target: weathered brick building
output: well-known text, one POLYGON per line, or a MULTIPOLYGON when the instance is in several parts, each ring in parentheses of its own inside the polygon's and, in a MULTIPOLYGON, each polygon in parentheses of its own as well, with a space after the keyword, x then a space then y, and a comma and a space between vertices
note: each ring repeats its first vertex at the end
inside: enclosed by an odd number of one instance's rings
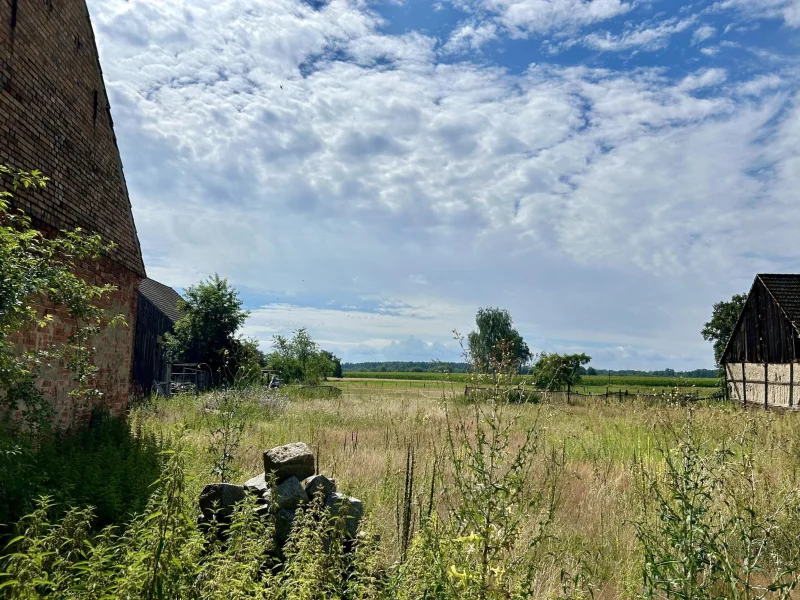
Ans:
MULTIPOLYGON (((44 191, 18 193, 14 202, 32 217, 34 225, 46 232, 81 227, 117 244, 115 249, 100 260, 78 265, 77 272, 90 282, 114 284, 119 289, 104 303, 106 308, 125 315, 128 327, 107 328, 97 341, 98 388, 103 391, 105 404, 118 414, 126 408, 131 387, 131 366, 139 284, 145 273, 90 19, 85 0, 0 0, 0 163, 27 170, 39 169, 51 179, 44 191)), ((64 341, 74 327, 63 311, 45 305, 41 309, 56 316, 49 328, 23 333, 21 342, 28 347, 41 347, 54 341, 64 341)), ((41 386, 55 397, 60 422, 67 426, 76 416, 69 396, 69 375, 61 370, 46 374, 41 386)))

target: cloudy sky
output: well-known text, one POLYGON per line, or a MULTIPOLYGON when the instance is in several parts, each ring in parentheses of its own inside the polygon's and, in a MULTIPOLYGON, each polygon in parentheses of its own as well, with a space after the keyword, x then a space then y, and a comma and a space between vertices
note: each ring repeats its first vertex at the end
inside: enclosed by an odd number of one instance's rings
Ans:
POLYGON ((800 270, 797 227, 800 222, 800 0, 368 0, 89 0, 148 276, 180 289, 215 271, 239 288, 252 315, 245 330, 268 348, 273 335, 304 326, 326 347, 349 361, 458 359, 451 330, 470 331, 478 306, 506 307, 533 350, 589 352, 596 367, 694 369, 713 365, 712 349, 698 333, 714 302, 748 289, 755 273, 800 270))

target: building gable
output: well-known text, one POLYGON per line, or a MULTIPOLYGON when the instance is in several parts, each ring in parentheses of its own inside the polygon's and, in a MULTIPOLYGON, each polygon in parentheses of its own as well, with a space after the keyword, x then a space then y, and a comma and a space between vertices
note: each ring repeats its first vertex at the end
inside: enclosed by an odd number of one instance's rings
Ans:
POLYGON ((51 179, 46 189, 16 194, 14 202, 32 217, 36 226, 45 229, 68 229, 80 227, 115 243, 111 258, 138 276, 144 276, 145 272, 118 149, 92 28, 85 0, 62 0, 42 2, 0 2, 0 163, 24 170, 38 169, 51 179))
POLYGON ((791 315, 800 316, 800 275, 783 275, 763 274, 756 277, 736 326, 723 354, 722 363, 744 362, 749 363, 785 363, 795 360, 800 354, 800 342, 795 318, 791 315))

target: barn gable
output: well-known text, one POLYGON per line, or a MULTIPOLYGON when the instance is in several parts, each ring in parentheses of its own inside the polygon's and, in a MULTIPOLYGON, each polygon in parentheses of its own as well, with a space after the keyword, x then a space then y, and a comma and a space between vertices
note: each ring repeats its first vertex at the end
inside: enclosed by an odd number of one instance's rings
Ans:
POLYGON ((160 384, 169 379, 169 363, 163 340, 165 334, 174 331, 174 323, 182 317, 177 305, 182 299, 178 293, 170 287, 148 278, 143 280, 139 287, 139 294, 133 366, 133 378, 141 394, 148 395, 154 384, 160 384))
MULTIPOLYGON (((57 425, 67 429, 87 419, 91 410, 101 406, 118 415, 128 407, 139 282, 146 274, 133 217, 86 0, 24 2, 0 0, 0 163, 24 170, 39 170, 50 179, 45 189, 19 190, 13 197, 13 207, 24 210, 38 229, 49 235, 60 229, 83 228, 115 246, 97 260, 78 261, 73 267, 77 275, 94 284, 112 284, 117 290, 105 296, 100 305, 111 315, 123 315, 128 326, 107 327, 95 338, 97 372, 92 383, 101 393, 93 407, 76 402, 70 391, 75 384, 67 370, 56 364, 44 368, 38 385, 53 402, 57 425)), ((18 332, 19 348, 42 348, 67 342, 76 325, 64 309, 44 299, 36 308, 52 317, 46 326, 18 332)))
POLYGON ((800 357, 800 339, 798 335, 798 326, 800 322, 800 275, 792 274, 760 274, 756 277, 734 331, 722 357, 722 364, 738 362, 755 363, 788 363, 800 357))

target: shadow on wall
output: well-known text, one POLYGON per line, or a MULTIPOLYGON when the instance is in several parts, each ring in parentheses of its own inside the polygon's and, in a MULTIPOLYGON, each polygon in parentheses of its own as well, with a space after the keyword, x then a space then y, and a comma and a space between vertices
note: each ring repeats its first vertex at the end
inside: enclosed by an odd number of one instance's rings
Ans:
POLYGON ((41 443, 37 450, 28 438, 0 430, 0 539, 8 537, 13 531, 13 525, 23 516, 31 512, 37 499, 42 496, 52 497, 61 511, 73 506, 94 506, 96 518, 94 524, 98 528, 127 521, 132 514, 143 510, 150 496, 152 483, 159 477, 162 467, 162 452, 165 441, 150 434, 132 431, 124 418, 97 414, 93 415, 88 428, 69 436, 56 435, 41 443))

